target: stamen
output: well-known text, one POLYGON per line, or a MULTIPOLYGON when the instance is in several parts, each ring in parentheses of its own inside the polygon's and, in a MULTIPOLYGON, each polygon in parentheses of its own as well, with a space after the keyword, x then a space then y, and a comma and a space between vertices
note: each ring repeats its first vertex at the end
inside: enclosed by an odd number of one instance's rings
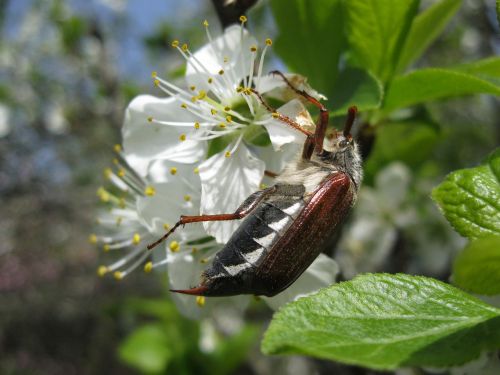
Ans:
POLYGON ((153 79, 157 77, 157 71, 152 71, 151 76, 153 79))
POLYGON ((195 129, 199 129, 200 127, 200 123, 199 122, 195 122, 194 125, 194 127, 195 129))
POLYGON ((114 150, 116 153, 120 153, 122 150, 122 148, 120 144, 115 144, 114 146, 114 150))
POLYGON ((208 21, 206 20, 203 21, 203 26, 208 27, 209 25, 208 21))
POLYGON ((175 41, 172 41, 171 45, 173 48, 177 48, 179 45, 179 41, 177 40, 173 40, 175 41))
POLYGON ((151 116, 150 115, 147 119, 147 121, 151 123, 152 121, 153 123, 153 117, 151 116))
POLYGON ((184 52, 188 51, 188 45, 185 43, 184 43, 181 48, 184 52))
POLYGON ((89 239, 88 239, 90 243, 94 245, 97 244, 97 236, 95 234, 91 234, 89 237, 89 239))
POLYGON ((136 233, 133 235, 132 242, 134 245, 138 245, 139 244, 141 240, 141 236, 137 233, 136 233))
POLYGON ((230 151, 226 151, 225 153, 225 157, 228 158, 231 156, 231 152, 230 151))
POLYGON ((153 267, 153 263, 150 261, 148 262, 144 265, 144 272, 149 273, 152 271, 153 267))
POLYGON ((256 90, 259 91, 260 89, 260 82, 262 74, 264 60, 267 49, 272 45, 272 40, 268 37, 265 41, 265 46, 261 54, 259 64, 257 75, 256 84, 256 90))
POLYGON ((173 252, 178 252, 180 250, 180 246, 178 242, 174 240, 175 241, 172 241, 169 245, 169 249, 173 252))
POLYGON ((175 175, 177 173, 177 169, 176 167, 172 167, 171 169, 170 167, 170 173, 171 175, 175 175))
POLYGON ((155 188, 152 186, 147 186, 144 191, 144 194, 147 196, 154 196, 156 192, 155 188))
POLYGON ((184 195, 184 201, 188 202, 191 201, 191 196, 189 195, 184 195))
POLYGON ((243 15, 242 14, 239 18, 240 22, 243 24, 247 22, 247 17, 243 15))
POLYGON ((179 140, 183 142, 184 141, 186 140, 186 134, 182 134, 179 136, 179 140))
POLYGON ((113 277, 118 281, 122 280, 124 276, 124 274, 123 273, 119 271, 116 271, 113 273, 113 277))
POLYGON ((199 174, 199 168, 197 167, 196 168, 195 167, 193 171, 195 174, 199 174))
POLYGON ((104 266, 99 266, 97 272, 98 276, 102 277, 106 276, 104 275, 109 272, 108 267, 104 266))
POLYGON ((197 296, 196 299, 196 303, 200 308, 204 306, 205 304, 205 297, 203 296, 197 296))
POLYGON ((170 225, 166 223, 164 224, 163 225, 164 230, 168 231, 170 229, 170 225))
POLYGON ((105 252, 109 252, 110 249, 110 245, 109 244, 105 244, 103 247, 103 251, 105 252))

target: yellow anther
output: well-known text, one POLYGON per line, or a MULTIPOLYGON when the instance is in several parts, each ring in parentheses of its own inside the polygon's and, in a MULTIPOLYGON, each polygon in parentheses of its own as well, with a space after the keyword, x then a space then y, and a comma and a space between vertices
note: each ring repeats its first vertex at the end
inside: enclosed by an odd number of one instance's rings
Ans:
POLYGON ((196 299, 196 303, 199 307, 203 307, 205 304, 205 297, 203 296, 197 296, 196 299))
POLYGON ((122 148, 120 144, 115 144, 113 148, 115 152, 119 153, 120 152, 122 151, 122 148))
POLYGON ((157 72, 156 71, 152 71, 151 76, 153 79, 157 77, 157 72))
POLYGON ((224 109, 225 112, 229 112, 231 109, 231 107, 229 106, 225 106, 224 109))
POLYGON ((192 254, 196 254, 198 252, 198 248, 194 247, 193 246, 192 251, 191 249, 192 254))
POLYGON ((185 53, 188 49, 188 45, 185 43, 184 43, 181 48, 185 53))
POLYGON ((123 197, 121 198, 119 198, 119 202, 118 204, 120 208, 125 208, 126 205, 125 200, 123 197))
POLYGON ((179 45, 179 41, 177 40, 173 40, 171 44, 172 47, 177 48, 179 45))
POLYGON ((226 63, 230 60, 229 59, 226 55, 223 59, 224 63, 226 63))
POLYGON ((242 14, 239 18, 239 19, 241 23, 246 23, 247 21, 247 17, 243 15, 242 14))
POLYGON ((224 70, 222 69, 220 70, 219 70, 218 74, 221 75, 225 74, 224 73, 224 70))
POLYGON ((133 235, 132 242, 134 245, 138 245, 139 244, 141 240, 141 236, 137 233, 136 233, 133 235))
POLYGON ((245 93, 243 94, 250 95, 252 94, 252 89, 247 87, 248 88, 244 88, 243 92, 245 93))
POLYGON ((104 266, 99 266, 97 272, 97 274, 101 277, 102 277, 107 273, 109 272, 108 267, 104 266))
POLYGON ((219 126, 221 128, 226 128, 226 124, 224 123, 220 123, 219 126))
POLYGON ((125 175, 125 170, 122 168, 121 167, 118 171, 118 173, 117 173, 119 177, 124 177, 125 175))
POLYGON ((257 46, 253 45, 250 47, 250 51, 252 52, 256 52, 257 50, 257 46))
POLYGON ((165 230, 169 230, 170 229, 170 225, 166 223, 164 225, 163 223, 163 227, 165 230))
POLYGON ((242 86, 238 86, 236 90, 238 92, 236 93, 241 93, 244 89, 242 86))
POLYGON ((273 112, 272 115, 273 118, 279 118, 279 113, 275 112, 273 112))
POLYGON ((208 263, 208 259, 206 258, 202 258, 201 260, 200 258, 200 263, 203 264, 204 264, 208 263))
POLYGON ((206 92, 207 91, 201 90, 199 92, 198 98, 199 100, 203 100, 206 96, 207 95, 206 92))
POLYGON ((113 158, 113 161, 112 159, 113 164, 118 165, 119 164, 119 160, 117 158, 113 158))
POLYGON ((193 91, 197 90, 196 89, 196 86, 192 85, 191 87, 190 85, 190 90, 193 91))
POLYGON ((209 25, 208 21, 206 20, 203 21, 203 26, 208 27, 209 25))
POLYGON ((228 158, 231 156, 231 152, 230 151, 226 151, 225 153, 225 157, 228 158))
POLYGON ((199 129, 200 127, 200 123, 199 122, 195 122, 194 125, 194 127, 195 129, 199 129))
POLYGON ((180 244, 176 241, 175 240, 173 241, 169 244, 169 249, 173 252, 178 252, 180 249, 180 244))
POLYGON ((216 115, 217 114, 217 110, 212 108, 211 110, 210 110, 212 115, 216 115))
POLYGON ((199 174, 199 168, 197 167, 196 168, 195 167, 193 171, 195 174, 199 174))
POLYGON ((211 84, 212 84, 213 80, 212 78, 208 78, 208 83, 211 84))
POLYGON ((181 141, 185 141, 186 139, 186 134, 182 134, 179 136, 179 140, 181 141))
POLYGON ((154 80, 154 85, 158 87, 160 85, 160 81, 157 79, 154 80))
POLYGON ((122 280, 124 276, 122 272, 118 271, 117 271, 113 273, 114 278, 118 281, 122 280))
POLYGON ((156 192, 155 188, 152 186, 147 186, 144 191, 145 195, 148 196, 154 196, 156 192))
POLYGON ((191 200, 191 196, 189 195, 184 195, 184 197, 183 197, 186 202, 192 201, 191 200))
POLYGON ((109 244, 105 244, 103 247, 103 250, 104 252, 108 252, 110 250, 110 246, 109 244))
POLYGON ((266 45, 271 46, 273 43, 272 39, 268 38, 265 40, 266 45))
POLYGON ((266 184, 262 183, 259 185, 260 190, 261 189, 264 189, 268 186, 266 184))
POLYGON ((150 261, 148 262, 144 265, 144 272, 149 273, 152 271, 153 267, 153 263, 150 261))
POLYGON ((170 173, 171 175, 175 175, 177 173, 177 169, 176 167, 172 167, 171 169, 170 167, 170 173))
POLYGON ((110 200, 111 196, 105 189, 101 187, 101 188, 98 189, 97 194, 101 201, 103 202, 107 202, 110 200))
POLYGON ((192 96, 191 98, 191 102, 195 103, 198 99, 198 96, 192 96))
POLYGON ((186 109, 187 107, 188 106, 184 103, 182 103, 181 106, 181 108, 186 109))
POLYGON ((226 121, 229 123, 233 122, 232 121, 232 117, 229 115, 226 116, 226 121))
POLYGON ((88 239, 91 244, 96 244, 97 242, 97 236, 95 234, 91 234, 88 239))
POLYGON ((113 173, 111 169, 112 168, 108 168, 104 169, 104 172, 103 172, 106 179, 110 179, 113 173))

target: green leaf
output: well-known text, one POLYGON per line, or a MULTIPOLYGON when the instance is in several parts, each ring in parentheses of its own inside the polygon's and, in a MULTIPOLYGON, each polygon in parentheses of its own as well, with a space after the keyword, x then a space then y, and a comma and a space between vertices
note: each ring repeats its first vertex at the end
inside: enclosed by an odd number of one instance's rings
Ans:
POLYGON ((429 158, 439 137, 438 131, 435 125, 428 122, 414 120, 412 121, 389 123, 382 125, 377 128, 377 134, 373 148, 368 159, 365 164, 364 171, 365 176, 364 179, 368 184, 372 181, 377 172, 393 161, 401 161, 410 167, 415 169, 429 158))
POLYGON ((148 373, 159 373, 165 371, 169 362, 172 357, 172 353, 169 347, 169 341, 162 324, 149 324, 141 327, 133 332, 119 347, 119 356, 125 362, 141 371, 148 373))
POLYGON ((458 256, 455 261, 453 268, 453 280, 456 285, 471 292, 483 295, 495 295, 500 294, 500 236, 495 236, 491 237, 486 237, 475 240, 468 245, 458 256))
POLYGON ((289 68, 307 77, 311 86, 323 93, 328 94, 337 79, 339 59, 344 42, 343 29, 344 18, 342 0, 271 0, 271 7, 280 32, 273 47, 289 68))
POLYGON ((444 215, 458 233, 466 237, 475 238, 491 234, 500 235, 500 148, 497 148, 489 157, 485 164, 475 168, 459 170, 449 174, 441 184, 433 190, 432 197, 438 204, 444 215))
POLYGON ((434 4, 418 15, 414 20, 400 56, 398 63, 398 71, 402 71, 409 65, 419 57, 440 34, 451 18, 458 10, 461 4, 461 0, 443 0, 434 4))
POLYGON ((379 108, 381 104, 383 96, 383 87, 381 82, 371 74, 361 69, 349 67, 340 73, 339 78, 332 91, 329 95, 329 101, 334 109, 330 115, 345 115, 349 107, 353 105, 357 106, 359 111, 369 110, 379 108))
POLYGON ((267 354, 301 354, 379 369, 393 369, 405 366, 420 366, 447 367, 464 363, 478 357, 481 351, 500 347, 500 310, 490 306, 452 286, 430 278, 406 275, 366 274, 349 281, 334 285, 311 296, 305 297, 285 306, 274 317, 262 343, 262 351, 267 354))
POLYGON ((466 95, 481 93, 500 95, 500 87, 478 76, 462 72, 449 69, 442 69, 430 68, 415 71, 406 75, 396 77, 392 82, 388 90, 384 101, 383 110, 388 112, 397 108, 409 106, 428 101, 466 95))
POLYGON ((465 73, 472 74, 478 77, 486 80, 496 85, 497 87, 500 86, 500 57, 491 57, 489 58, 470 63, 462 64, 455 67, 454 66, 454 70, 460 71, 465 73))
POLYGON ((389 80, 395 68, 408 32, 418 8, 419 0, 381 0, 377 1, 355 0, 346 1, 347 15, 347 26, 346 31, 353 57, 357 64, 372 72, 384 82, 389 80))

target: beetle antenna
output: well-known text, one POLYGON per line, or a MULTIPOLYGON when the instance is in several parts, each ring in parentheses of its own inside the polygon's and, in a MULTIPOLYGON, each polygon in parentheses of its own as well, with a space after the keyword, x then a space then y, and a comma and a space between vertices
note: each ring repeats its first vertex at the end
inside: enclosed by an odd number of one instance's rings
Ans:
POLYGON ((356 116, 358 110, 356 106, 352 106, 348 108, 348 111, 346 120, 343 132, 343 135, 346 137, 350 135, 351 129, 354 123, 356 116))
POLYGON ((197 286, 199 287, 191 288, 192 289, 178 290, 170 289, 171 292, 179 293, 184 294, 191 295, 195 295, 202 296, 207 291, 208 287, 206 286, 197 286))

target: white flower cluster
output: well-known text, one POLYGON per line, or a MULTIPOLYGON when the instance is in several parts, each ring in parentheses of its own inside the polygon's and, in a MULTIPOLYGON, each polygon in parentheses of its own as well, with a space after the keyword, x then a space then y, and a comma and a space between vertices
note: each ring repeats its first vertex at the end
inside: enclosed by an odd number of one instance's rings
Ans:
MULTIPOLYGON (((196 52, 191 52, 188 45, 173 41, 172 45, 187 61, 185 84, 177 85, 161 78, 155 71, 152 75, 155 85, 169 96, 164 98, 142 95, 134 99, 128 107, 123 128, 123 146, 114 146, 118 157, 114 160, 115 168, 104 171, 113 188, 99 190, 100 199, 110 203, 110 209, 99 219, 102 234, 91 235, 91 242, 100 244, 105 251, 119 251, 117 262, 99 268, 98 273, 103 276, 111 272, 116 279, 121 279, 142 264, 146 273, 155 268, 167 268, 171 289, 184 289, 197 285, 202 271, 235 230, 241 221, 189 224, 175 232, 166 243, 150 252, 146 246, 162 235, 175 224, 181 215, 232 213, 247 196, 263 187, 263 181, 266 170, 279 173, 290 159, 296 155, 305 139, 302 133, 289 127, 278 119, 278 114, 290 117, 305 127, 314 126, 309 114, 300 100, 295 97, 281 78, 273 75, 263 75, 264 58, 273 41, 266 39, 259 57, 259 45, 244 27, 247 18, 241 16, 241 25, 229 27, 219 38, 212 38, 207 21, 204 22, 208 43, 196 52), (272 112, 254 92, 266 98, 280 99, 285 104, 272 112)), ((265 299, 274 309, 292 299, 333 283, 337 272, 336 262, 322 254, 292 287, 275 297, 265 299)), ((187 316, 198 317, 214 301, 183 295, 174 295, 174 300, 187 316)), ((308 86, 302 76, 286 75, 300 89, 305 89, 317 98, 323 98, 308 86)), ((229 300, 241 307, 245 306, 246 297, 239 296, 229 300)), ((226 298, 216 300, 219 305, 226 298)))

